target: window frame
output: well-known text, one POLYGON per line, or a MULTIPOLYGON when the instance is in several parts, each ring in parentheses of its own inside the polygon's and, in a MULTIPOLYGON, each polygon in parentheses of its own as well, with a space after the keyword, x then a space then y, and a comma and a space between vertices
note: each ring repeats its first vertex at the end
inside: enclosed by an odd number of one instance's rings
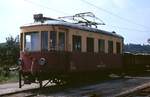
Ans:
POLYGON ((91 37, 87 37, 86 40, 86 48, 87 52, 94 52, 94 38, 91 37))
POLYGON ((114 48, 114 44, 112 40, 108 40, 108 52, 109 54, 113 54, 114 52, 113 53, 114 48))
POLYGON ((40 32, 38 31, 34 31, 30 32, 25 32, 24 37, 24 51, 32 52, 36 52, 41 50, 40 39, 40 32), (32 42, 33 42, 32 39, 33 36, 32 35, 36 33, 38 35, 38 39, 37 40, 39 41, 35 41, 39 43, 34 43, 37 47, 36 48, 35 46, 36 50, 33 49, 33 45, 32 42), (25 36, 30 35, 30 50, 28 50, 26 49, 27 41, 27 37, 25 36))
POLYGON ((65 32, 59 32, 58 35, 58 47, 60 51, 65 51, 66 43, 66 36, 65 32), (64 37, 63 38, 59 36, 62 34, 64 37), (64 44, 61 43, 62 41, 63 43, 64 44), (62 39, 64 40, 61 40, 62 39), (63 45, 63 46, 62 47, 62 45, 63 45))
POLYGON ((57 32, 55 31, 50 31, 50 51, 54 51, 57 50, 57 32), (53 37, 54 41, 55 42, 52 41, 52 32, 54 36, 55 35, 54 39, 53 37), (54 35, 54 33, 55 33, 55 34, 54 35), (53 45, 54 45, 54 46, 53 47, 53 45))
POLYGON ((79 52, 83 51, 82 50, 82 36, 78 35, 73 35, 72 38, 72 51, 79 52), (76 42, 76 43, 75 44, 75 42, 76 42))
POLYGON ((24 45, 23 41, 24 37, 23 39, 24 35, 23 33, 20 33, 20 49, 22 52, 24 47, 22 46, 24 45))
POLYGON ((116 42, 116 52, 117 54, 121 54, 121 43, 120 42, 116 42), (118 47, 119 47, 119 48, 118 49, 118 47))
POLYGON ((48 31, 41 31, 41 51, 48 51, 48 49, 49 47, 48 47, 48 36, 49 34, 48 34, 49 32, 48 31), (45 39, 46 38, 47 41, 47 43, 45 43, 46 42, 45 39), (46 35, 43 38, 43 35, 46 35), (46 44, 46 48, 45 48, 45 44, 46 44), (43 41, 44 38, 44 41, 43 41), (45 33, 47 33, 45 34, 45 33), (46 36, 46 37, 45 37, 46 36))
POLYGON ((105 40, 103 39, 98 39, 98 52, 103 53, 105 53, 105 40))

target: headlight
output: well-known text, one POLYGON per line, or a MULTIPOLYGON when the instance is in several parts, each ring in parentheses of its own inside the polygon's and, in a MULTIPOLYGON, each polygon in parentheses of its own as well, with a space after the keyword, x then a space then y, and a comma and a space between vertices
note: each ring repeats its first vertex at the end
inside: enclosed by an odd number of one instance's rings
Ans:
POLYGON ((44 58, 40 58, 39 63, 41 65, 45 65, 46 63, 46 59, 44 58))
POLYGON ((21 65, 22 63, 22 59, 20 57, 18 60, 18 65, 21 65))

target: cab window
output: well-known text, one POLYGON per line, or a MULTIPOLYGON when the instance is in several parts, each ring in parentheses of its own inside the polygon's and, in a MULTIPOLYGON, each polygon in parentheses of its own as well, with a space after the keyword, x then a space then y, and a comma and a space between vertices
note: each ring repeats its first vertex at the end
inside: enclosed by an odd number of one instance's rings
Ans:
POLYGON ((65 49, 65 32, 59 32, 59 49, 60 51, 64 51, 65 49))
POLYGON ((56 50, 57 37, 57 33, 55 31, 51 31, 50 34, 50 50, 56 50))
POLYGON ((28 51, 39 51, 40 49, 40 41, 39 32, 27 32, 29 33, 25 33, 25 49, 23 50, 28 51))

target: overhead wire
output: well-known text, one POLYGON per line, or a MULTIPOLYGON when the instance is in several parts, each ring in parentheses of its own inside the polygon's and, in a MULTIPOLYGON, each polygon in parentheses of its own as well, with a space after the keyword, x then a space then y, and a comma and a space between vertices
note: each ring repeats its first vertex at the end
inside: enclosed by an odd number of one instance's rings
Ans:
POLYGON ((30 0, 23 0, 25 1, 32 4, 33 5, 37 6, 48 9, 52 11, 66 15, 68 15, 68 13, 62 11, 52 8, 46 6, 38 3, 36 2, 34 2, 30 0))
POLYGON ((119 16, 119 15, 105 9, 98 6, 96 6, 96 5, 91 3, 86 0, 79 0, 82 1, 84 3, 85 3, 98 9, 106 13, 110 14, 110 15, 118 18, 122 20, 131 24, 132 24, 144 27, 144 28, 148 29, 150 28, 146 26, 138 23, 134 21, 128 19, 121 16, 119 16))
POLYGON ((130 31, 145 32, 150 32, 150 31, 146 30, 142 30, 133 28, 123 27, 119 26, 107 25, 108 26, 116 28, 125 30, 130 31))
MULTIPOLYGON (((107 10, 97 6, 85 0, 80 0, 88 4, 101 10, 109 14, 119 18, 125 21, 125 20, 131 23, 134 23, 130 21, 129 20, 122 17, 107 10)), ((53 8, 48 7, 38 3, 34 2, 30 0, 23 0, 34 5, 39 6, 43 8, 45 8, 56 12, 59 13, 66 15, 67 14, 68 16, 68 13, 60 11, 61 10, 57 10, 53 8)), ((121 27, 109 25, 106 26, 109 26, 117 28, 127 30, 131 30, 129 31, 133 30, 131 31, 145 32, 150 32, 150 31, 144 30, 146 31, 142 30, 135 29, 133 28, 121 27)), ((140 24, 135 24, 138 25, 140 24)), ((97 18, 97 17, 96 16, 96 18, 97 18)), ((98 19, 99 19, 99 18, 98 17, 98 19)))

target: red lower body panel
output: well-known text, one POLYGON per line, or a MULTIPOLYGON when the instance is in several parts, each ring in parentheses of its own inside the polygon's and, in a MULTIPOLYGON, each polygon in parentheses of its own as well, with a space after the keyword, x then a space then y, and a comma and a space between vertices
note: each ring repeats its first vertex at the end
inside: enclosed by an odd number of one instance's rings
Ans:
POLYGON ((22 71, 24 74, 27 73, 35 74, 39 74, 42 72, 47 74, 54 73, 59 73, 64 72, 62 73, 76 72, 93 71, 106 69, 118 69, 122 68, 122 55, 105 54, 95 53, 90 53, 72 52, 27 52, 21 52, 20 58, 21 57, 23 61, 22 64, 22 71), (46 60, 46 64, 42 66, 39 63, 40 58, 45 58, 46 60))

